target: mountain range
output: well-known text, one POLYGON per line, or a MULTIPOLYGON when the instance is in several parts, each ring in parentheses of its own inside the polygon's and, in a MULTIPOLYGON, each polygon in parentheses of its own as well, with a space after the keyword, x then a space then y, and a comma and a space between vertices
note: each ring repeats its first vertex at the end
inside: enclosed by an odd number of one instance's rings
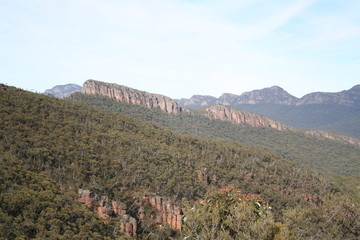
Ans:
MULTIPOLYGON (((202 95, 195 95, 188 99, 183 98, 175 100, 171 100, 175 108, 174 110, 168 109, 170 111, 179 111, 180 109, 196 109, 217 104, 225 105, 233 107, 262 115, 288 125, 298 128, 303 128, 315 130, 330 130, 344 133, 360 138, 360 85, 357 85, 350 89, 335 93, 319 92, 310 93, 300 98, 295 97, 280 87, 277 86, 246 92, 240 95, 225 93, 218 98, 212 96, 202 95)), ((81 91, 81 86, 70 84, 66 85, 59 85, 44 93, 53 95, 56 97, 63 97, 68 96, 74 92, 81 91)), ((156 106, 156 102, 150 102, 146 104, 156 106)))
POLYGON ((83 85, 82 93, 71 94, 70 99, 80 101, 106 110, 125 114, 143 121, 147 121, 179 133, 203 138, 218 139, 238 142, 242 144, 259 148, 278 154, 290 160, 305 164, 315 169, 338 175, 357 175, 360 168, 358 159, 360 139, 334 132, 314 130, 305 130, 292 127, 258 114, 242 110, 229 106, 217 104, 197 109, 184 109, 178 106, 175 101, 167 97, 138 90, 115 84, 92 80, 88 80, 83 85))
POLYGON ((360 85, 357 85, 350 89, 335 93, 317 92, 308 94, 300 98, 296 98, 281 88, 276 86, 271 87, 244 93, 240 95, 236 95, 227 93, 222 95, 218 98, 210 96, 205 96, 195 95, 189 99, 183 99, 177 100, 180 106, 188 108, 194 109, 214 104, 222 104, 264 115, 280 122, 286 124, 299 128, 305 128, 321 130, 331 130, 341 132, 355 136, 360 138, 360 85))
POLYGON ((360 147, 356 145, 312 136, 287 126, 262 116, 220 104, 194 110, 183 109, 173 100, 167 97, 112 84, 91 80, 84 83, 82 90, 62 99, 30 92, 0 84, 0 191, 0 237, 6 239, 202 239, 218 240, 229 239, 269 239, 274 240, 321 239, 358 239, 360 232, 358 183, 360 147))

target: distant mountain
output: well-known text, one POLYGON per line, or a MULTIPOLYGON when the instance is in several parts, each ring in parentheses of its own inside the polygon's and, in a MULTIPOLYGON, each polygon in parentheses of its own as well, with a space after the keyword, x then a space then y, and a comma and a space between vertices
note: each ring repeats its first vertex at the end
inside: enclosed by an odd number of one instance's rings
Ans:
POLYGON ((75 92, 80 92, 82 88, 81 86, 74 84, 68 84, 64 85, 58 85, 50 89, 48 89, 43 93, 46 95, 51 95, 58 98, 62 98, 67 97, 71 94, 75 92))
POLYGON ((207 99, 210 105, 216 103, 230 106, 260 114, 292 126, 299 128, 305 128, 323 130, 331 130, 341 132, 355 136, 360 138, 360 85, 356 85, 352 89, 334 93, 319 92, 307 94, 301 98, 296 98, 281 88, 276 86, 271 87, 244 93, 240 95, 226 93, 218 98, 196 95, 189 99, 183 99, 178 103, 182 106, 194 109, 204 107, 207 101, 201 101, 203 104, 196 104, 201 99, 207 99))
POLYGON ((308 94, 304 96, 300 99, 296 103, 297 106, 301 105, 318 104, 332 104, 348 106, 360 107, 360 85, 355 86, 349 90, 345 90, 340 92, 335 93, 317 92, 308 94))
POLYGON ((270 104, 268 103, 275 104, 288 105, 292 105, 297 102, 298 98, 293 96, 278 86, 274 86, 269 88, 265 88, 261 90, 256 90, 244 93, 239 96, 231 94, 224 94, 220 97, 218 101, 223 104, 233 105, 244 104, 270 104))
POLYGON ((189 99, 181 98, 183 99, 179 99, 175 100, 179 103, 180 106, 188 108, 195 108, 207 106, 212 105, 217 103, 217 98, 212 96, 194 95, 189 99))

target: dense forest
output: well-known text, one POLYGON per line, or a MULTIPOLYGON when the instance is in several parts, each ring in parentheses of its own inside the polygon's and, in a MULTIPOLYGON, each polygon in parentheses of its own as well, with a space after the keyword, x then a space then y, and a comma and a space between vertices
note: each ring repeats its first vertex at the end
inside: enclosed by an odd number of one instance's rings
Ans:
MULTIPOLYGON (((161 126, 71 100, 65 100, 28 92, 3 85, 0 89, 0 175, 0 238, 8 239, 127 239, 114 221, 105 221, 76 200, 78 189, 88 189, 98 195, 120 200, 134 206, 130 213, 136 212, 136 200, 148 192, 167 197, 186 209, 183 232, 170 231, 166 228, 147 228, 145 222, 137 231, 138 239, 165 239, 169 236, 182 239, 357 239, 360 233, 359 210, 359 197, 340 185, 331 183, 324 175, 309 168, 285 159, 273 153, 243 145, 236 141, 223 141, 214 129, 208 140, 186 135, 189 131, 181 130, 181 136, 165 128, 167 118, 161 126), (215 175, 217 180, 208 185, 199 180, 199 171, 205 169, 211 177, 215 175)), ((200 132, 204 129, 185 122, 188 127, 200 132)), ((359 169, 352 161, 348 161, 355 174, 359 169)), ((143 120, 152 120, 152 115, 142 115, 143 120)), ((208 121, 209 128, 216 126, 216 121, 208 121)), ((184 118, 200 118, 193 116, 184 116, 184 118)), ((247 131, 257 131, 249 128, 243 128, 247 131)), ((353 172, 339 173, 346 175, 353 172)), ((228 131, 232 131, 230 123, 228 131)))
POLYGON ((279 131, 271 128, 261 127, 253 127, 246 124, 238 125, 218 120, 210 120, 193 110, 191 115, 184 113, 179 115, 169 114, 157 109, 149 109, 139 106, 116 101, 106 97, 95 95, 85 95, 80 93, 76 93, 71 96, 71 99, 85 102, 91 105, 99 107, 110 111, 122 113, 138 119, 151 122, 181 134, 187 134, 203 138, 236 142, 249 146, 260 148, 264 150, 272 152, 292 161, 307 165, 313 169, 334 175, 349 176, 360 176, 360 147, 348 144, 344 144, 329 140, 312 137, 300 132, 286 131, 279 131))

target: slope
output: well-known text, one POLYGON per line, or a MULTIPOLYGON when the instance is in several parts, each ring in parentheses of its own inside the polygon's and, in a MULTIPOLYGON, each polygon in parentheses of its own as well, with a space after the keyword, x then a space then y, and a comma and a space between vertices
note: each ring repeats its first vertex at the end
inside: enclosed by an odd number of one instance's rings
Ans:
MULTIPOLYGON (((12 87, 0 86, 0 145, 2 166, 11 166, 10 155, 14 160, 22 173, 49 178, 60 190, 59 195, 64 196, 69 192, 75 193, 79 188, 88 189, 100 195, 130 203, 135 208, 137 199, 148 191, 170 197, 181 204, 184 197, 191 201, 204 197, 205 191, 231 184, 245 192, 261 194, 273 208, 274 219, 288 224, 287 230, 296 235, 299 231, 305 231, 310 223, 317 229, 325 229, 318 233, 318 239, 326 239, 329 231, 337 238, 352 239, 358 235, 359 224, 353 216, 358 216, 358 205, 349 198, 339 199, 335 193, 340 191, 340 195, 347 196, 345 192, 329 184, 320 174, 285 160, 273 154, 238 144, 219 141, 202 140, 194 137, 180 136, 151 124, 142 122, 117 113, 113 113, 83 104, 27 92, 12 87), (216 184, 207 185, 198 179, 198 171, 205 168, 219 179, 216 184), (304 214, 298 220, 291 217, 292 212, 299 212, 298 208, 313 213, 309 219, 304 214), (333 207, 336 198, 336 216, 327 218, 327 211, 312 211, 320 207, 324 210, 333 207)), ((54 219, 44 207, 40 205, 37 209, 29 209, 21 213, 22 218, 8 220, 12 224, 23 224, 28 226, 37 220, 27 219, 24 214, 30 213, 37 217, 47 214, 50 220, 46 222, 40 220, 31 234, 23 238, 41 237, 48 223, 54 219)), ((5 206, 12 206, 16 200, 12 198, 7 198, 7 205, 1 202, 2 218, 8 218, 10 215, 5 206)), ((101 238, 102 231, 90 227, 81 218, 75 222, 89 231, 93 231, 101 238)), ((119 237, 116 231, 118 224, 103 220, 113 228, 109 237, 114 239, 119 237)), ((2 174, 1 181, 1 189, 13 189, 6 187, 5 178, 2 174)), ((27 189, 27 181, 20 181, 16 184, 27 189)), ((4 174, 14 174, 17 170, 7 168, 4 174)), ((28 186, 36 189, 44 184, 43 183, 28 186)), ((140 237, 147 232, 140 228, 138 232, 140 237)), ((51 238, 58 239, 56 231, 51 238)), ((151 239, 165 239, 153 237, 146 235, 151 239)), ((41 192, 33 193, 37 198, 41 192)), ((62 214, 64 209, 56 208, 62 214)), ((134 214, 137 209, 130 209, 134 214)))
POLYGON ((105 97, 93 95, 84 95, 80 93, 71 95, 71 99, 78 100, 112 111, 124 113, 136 118, 152 122, 182 134, 189 134, 200 137, 205 138, 238 142, 247 145, 256 147, 278 154, 289 160, 308 165, 312 168, 335 175, 343 175, 347 176, 360 174, 360 147, 348 144, 342 144, 334 141, 314 138, 306 136, 303 132, 282 131, 278 131, 272 128, 260 127, 255 128, 245 124, 241 125, 235 125, 231 123, 218 120, 211 120, 199 114, 192 114, 170 115, 159 110, 150 110, 146 108, 115 101, 105 97))

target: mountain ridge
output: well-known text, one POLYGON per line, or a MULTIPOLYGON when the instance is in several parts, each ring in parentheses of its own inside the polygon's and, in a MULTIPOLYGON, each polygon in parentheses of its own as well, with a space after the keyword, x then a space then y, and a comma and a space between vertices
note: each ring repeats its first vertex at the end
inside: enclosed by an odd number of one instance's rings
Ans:
POLYGON ((237 108, 263 115, 272 119, 297 128, 305 128, 313 130, 327 130, 340 132, 360 138, 360 85, 356 85, 350 89, 334 93, 322 92, 316 92, 307 94, 300 98, 296 98, 281 88, 276 86, 271 87, 244 93, 240 95, 230 94, 226 93, 217 98, 199 95, 195 95, 189 99, 179 99, 180 106, 195 109, 203 107, 207 105, 218 104, 228 105, 237 108))
POLYGON ((343 90, 339 92, 313 92, 306 94, 302 97, 298 98, 290 94, 282 88, 278 86, 274 86, 245 92, 239 95, 231 93, 224 93, 218 98, 208 95, 193 95, 190 99, 182 98, 177 100, 182 107, 197 108, 205 105, 203 104, 196 104, 200 99, 203 103, 209 101, 211 105, 216 103, 225 105, 254 104, 275 104, 293 106, 297 105, 316 104, 331 103, 335 104, 350 105, 360 103, 360 97, 358 96, 360 92, 360 84, 354 86, 348 90, 343 90))
MULTIPOLYGON (((164 112, 178 114, 184 112, 186 112, 194 114, 196 112, 181 108, 177 102, 168 97, 162 95, 150 93, 143 91, 116 84, 103 82, 94 80, 88 80, 84 83, 82 93, 93 95, 101 95, 113 99, 117 101, 129 103, 146 107, 150 109, 158 108, 164 111, 164 112)), ((260 115, 233 108, 223 105, 216 104, 204 108, 202 114, 210 119, 219 119, 223 121, 229 121, 235 124, 248 124, 255 127, 269 127, 281 131, 289 130, 292 131, 298 131, 297 129, 260 115)), ((329 133, 318 131, 309 131, 304 134, 319 138, 326 138, 344 143, 353 144, 360 146, 360 139, 335 133, 329 133)), ((278 95, 287 99, 287 103, 291 102, 291 97, 281 88, 274 86, 274 87, 265 89, 268 95, 275 91, 282 91, 278 95)), ((261 99, 259 92, 256 92, 255 96, 258 100, 261 99)))

